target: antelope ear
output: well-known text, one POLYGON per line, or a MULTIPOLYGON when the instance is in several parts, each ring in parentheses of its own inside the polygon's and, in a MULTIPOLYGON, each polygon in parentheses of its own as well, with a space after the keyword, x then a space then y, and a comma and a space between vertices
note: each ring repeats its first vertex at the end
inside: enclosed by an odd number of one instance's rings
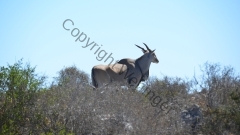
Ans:
POLYGON ((151 51, 151 53, 155 53, 153 52, 157 49, 153 49, 155 50, 151 51))

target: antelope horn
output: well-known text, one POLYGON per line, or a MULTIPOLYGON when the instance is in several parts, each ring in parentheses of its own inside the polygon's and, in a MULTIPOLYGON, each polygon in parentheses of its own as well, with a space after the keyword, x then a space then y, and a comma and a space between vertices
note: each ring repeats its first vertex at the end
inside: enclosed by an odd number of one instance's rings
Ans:
POLYGON ((145 54, 146 51, 148 51, 143 48, 135 44, 138 48, 142 49, 142 50, 145 54))
POLYGON ((151 48, 150 50, 149 47, 144 43, 143 43, 146 47, 149 52, 152 52, 151 48))

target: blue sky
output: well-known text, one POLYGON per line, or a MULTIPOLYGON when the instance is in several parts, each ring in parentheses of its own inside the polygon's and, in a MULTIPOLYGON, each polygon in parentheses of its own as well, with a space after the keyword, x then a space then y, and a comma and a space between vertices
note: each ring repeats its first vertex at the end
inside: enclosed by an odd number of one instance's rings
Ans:
POLYGON ((101 50, 105 50, 109 54, 111 53, 115 60, 123 58, 139 58, 143 53, 134 44, 143 46, 142 42, 146 43, 152 49, 156 49, 156 54, 160 62, 157 64, 152 64, 150 70, 150 74, 160 78, 164 75, 175 77, 192 77, 195 69, 198 76, 198 67, 206 62, 220 63, 222 65, 234 67, 238 74, 240 71, 240 64, 239 60, 240 56, 240 1, 236 0, 224 1, 219 0, 211 1, 207 0, 199 1, 192 1, 187 1, 110 1, 95 1, 91 2, 71 1, 28 1, 23 2, 19 1, 1 1, 0 8, 0 66, 6 66, 7 63, 12 64, 23 57, 24 62, 30 62, 32 66, 36 66, 37 73, 44 74, 51 78, 57 75, 57 72, 65 67, 75 65, 80 69, 90 74, 91 69, 94 65, 101 64, 109 64, 102 61, 98 61, 94 50, 90 50, 90 47, 83 48, 86 44, 87 40, 83 42, 75 42, 76 38, 71 35, 72 28, 78 28, 80 32, 84 32, 90 40, 101 46, 101 50), (74 27, 68 22, 66 26, 70 28, 70 31, 66 31, 63 27, 63 21, 70 18, 74 23, 74 27))

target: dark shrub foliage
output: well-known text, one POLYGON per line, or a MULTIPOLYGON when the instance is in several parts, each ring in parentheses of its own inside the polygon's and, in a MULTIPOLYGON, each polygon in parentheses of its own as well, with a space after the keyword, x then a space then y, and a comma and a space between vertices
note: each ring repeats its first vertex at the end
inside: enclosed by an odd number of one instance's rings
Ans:
POLYGON ((195 77, 191 80, 179 78, 163 77, 162 79, 156 78, 151 78, 138 90, 134 91, 121 86, 124 84, 113 83, 101 89, 93 90, 90 85, 89 76, 85 72, 78 70, 76 66, 67 67, 61 70, 50 87, 44 86, 45 77, 36 75, 35 68, 33 68, 27 63, 24 67, 21 61, 9 66, 0 68, 0 134, 30 134, 51 135, 56 134, 63 135, 67 134, 86 135, 113 135, 139 134, 141 135, 164 134, 177 135, 206 134, 227 135, 240 133, 240 93, 239 89, 240 85, 240 80, 239 76, 235 75, 233 68, 229 67, 222 67, 218 64, 211 64, 207 63, 203 66, 200 78, 195 77))
POLYGON ((56 79, 58 85, 64 87, 79 88, 79 86, 86 85, 90 84, 89 83, 89 75, 84 72, 79 70, 76 66, 70 66, 72 67, 67 67, 63 69, 60 72, 59 70, 58 77, 56 79))
POLYGON ((213 64, 205 63, 202 69, 203 74, 199 82, 200 87, 204 96, 205 96, 205 100, 206 106, 203 107, 205 113, 204 117, 205 121, 202 127, 202 131, 206 134, 225 134, 229 133, 239 134, 240 130, 239 124, 240 116, 239 100, 240 96, 239 95, 240 81, 240 77, 235 75, 233 67, 222 67, 218 64, 213 64))
POLYGON ((45 77, 38 77, 34 72, 35 68, 33 68, 28 64, 23 68, 21 61, 19 61, 13 65, 9 65, 6 67, 1 67, 0 72, 0 93, 1 97, 0 102, 0 120, 1 134, 20 134, 27 133, 31 132, 28 127, 34 126, 34 122, 38 120, 38 114, 35 110, 35 105, 37 97, 37 92, 42 89, 42 87, 45 77))

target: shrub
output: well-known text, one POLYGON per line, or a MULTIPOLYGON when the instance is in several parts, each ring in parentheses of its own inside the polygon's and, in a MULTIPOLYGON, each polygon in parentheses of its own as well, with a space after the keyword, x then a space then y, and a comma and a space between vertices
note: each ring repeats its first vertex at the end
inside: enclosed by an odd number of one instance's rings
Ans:
POLYGON ((24 67, 22 66, 22 62, 21 60, 13 65, 9 65, 6 67, 0 67, 0 93, 1 97, 0 102, 0 134, 22 134, 26 132, 31 132, 28 127, 31 127, 32 122, 39 118, 34 116, 38 115, 34 111, 36 98, 37 96, 36 94, 40 89, 41 91, 45 78, 44 76, 38 77, 35 73, 35 68, 32 68, 29 63, 24 67))

